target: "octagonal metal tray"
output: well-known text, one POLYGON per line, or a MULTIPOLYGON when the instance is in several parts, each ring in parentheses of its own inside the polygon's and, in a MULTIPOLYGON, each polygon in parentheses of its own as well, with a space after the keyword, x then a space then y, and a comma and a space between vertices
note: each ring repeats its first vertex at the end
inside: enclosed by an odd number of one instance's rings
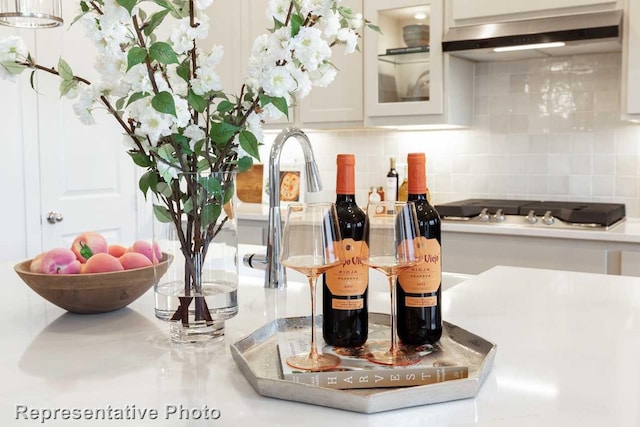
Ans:
MULTIPOLYGON (((447 322, 443 322, 443 334, 438 345, 438 358, 443 361, 449 361, 459 365, 469 367, 468 378, 426 385, 406 387, 340 390, 320 387, 284 380, 277 347, 277 335, 279 331, 307 329, 310 335, 310 316, 279 319, 268 323, 230 346, 232 356, 244 375, 258 393, 264 396, 365 413, 371 413, 474 397, 491 369, 497 348, 496 344, 490 342, 459 327, 447 322)), ((389 314, 369 313, 369 336, 389 334, 389 314)), ((321 324, 321 316, 318 316, 316 326, 321 324)))

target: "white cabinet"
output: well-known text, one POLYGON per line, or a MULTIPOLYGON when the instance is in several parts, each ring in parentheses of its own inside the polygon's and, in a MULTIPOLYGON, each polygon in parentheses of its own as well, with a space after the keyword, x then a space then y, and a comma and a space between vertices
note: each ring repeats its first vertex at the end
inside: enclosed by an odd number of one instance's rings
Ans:
POLYGON ((525 0, 512 0, 508 1, 500 0, 486 0, 482 1, 472 0, 451 0, 452 17, 455 22, 466 20, 495 20, 507 15, 516 15, 518 14, 529 17, 534 16, 547 16, 565 14, 569 11, 572 13, 579 11, 586 11, 613 7, 617 4, 615 0, 539 0, 535 1, 525 0))
POLYGON ((624 16, 623 47, 622 72, 621 103, 622 101, 621 110, 623 118, 638 121, 640 121, 640 79, 637 78, 640 76, 640 0, 627 0, 624 16))
MULTIPOLYGON (((335 80, 326 88, 315 87, 310 94, 289 111, 289 118, 268 122, 269 127, 280 127, 291 125, 307 128, 332 128, 362 126, 363 116, 362 53, 358 52, 345 56, 341 46, 335 46, 331 61, 339 70, 335 80)), ((254 40, 261 34, 265 33, 272 24, 267 17, 268 0, 243 0, 230 2, 214 2, 208 12, 211 19, 211 36, 207 43, 222 44, 225 48, 225 59, 219 68, 224 87, 228 91, 239 93, 246 72, 248 60, 254 40)), ((362 11, 362 0, 345 0, 343 4, 350 6, 356 12, 362 11)), ((362 28, 362 35, 370 30, 362 28)))
POLYGON ((473 63, 465 60, 443 55, 441 44, 443 29, 443 0, 402 0, 391 2, 384 0, 367 0, 364 5, 364 15, 380 27, 382 34, 368 32, 364 50, 365 124, 373 126, 407 126, 454 125, 467 126, 471 124, 473 87, 473 63))

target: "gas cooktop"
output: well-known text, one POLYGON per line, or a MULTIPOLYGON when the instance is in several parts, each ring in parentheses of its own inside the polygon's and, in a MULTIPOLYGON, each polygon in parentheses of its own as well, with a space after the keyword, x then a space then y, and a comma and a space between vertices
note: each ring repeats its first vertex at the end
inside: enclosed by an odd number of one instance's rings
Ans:
POLYGON ((465 200, 436 205, 435 207, 443 220, 453 220, 500 224, 500 223, 553 226, 559 227, 609 228, 625 218, 625 205, 616 203, 571 202, 555 201, 510 200, 490 199, 467 199, 465 200))

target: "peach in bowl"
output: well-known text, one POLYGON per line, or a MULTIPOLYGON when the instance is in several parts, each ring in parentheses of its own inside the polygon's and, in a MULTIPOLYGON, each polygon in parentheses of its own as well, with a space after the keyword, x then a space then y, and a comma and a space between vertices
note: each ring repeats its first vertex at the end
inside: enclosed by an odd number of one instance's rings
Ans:
POLYGON ((31 259, 15 265, 14 270, 31 289, 50 302, 70 312, 84 314, 110 312, 125 307, 146 292, 154 283, 154 274, 163 275, 172 261, 167 254, 162 254, 162 260, 155 264, 142 262, 138 256, 128 255, 121 262, 129 269, 118 268, 107 253, 97 253, 80 266, 73 260, 67 260, 64 250, 51 250, 31 259), (53 251, 54 260, 47 254, 53 251), (39 272, 48 269, 48 273, 39 272))

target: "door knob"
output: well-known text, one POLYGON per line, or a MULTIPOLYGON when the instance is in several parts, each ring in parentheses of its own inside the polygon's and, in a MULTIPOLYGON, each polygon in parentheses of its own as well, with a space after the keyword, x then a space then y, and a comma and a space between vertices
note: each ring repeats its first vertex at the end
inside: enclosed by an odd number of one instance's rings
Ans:
POLYGON ((63 220, 63 215, 60 213, 53 211, 48 212, 48 213, 46 217, 47 221, 51 224, 54 224, 63 220))

